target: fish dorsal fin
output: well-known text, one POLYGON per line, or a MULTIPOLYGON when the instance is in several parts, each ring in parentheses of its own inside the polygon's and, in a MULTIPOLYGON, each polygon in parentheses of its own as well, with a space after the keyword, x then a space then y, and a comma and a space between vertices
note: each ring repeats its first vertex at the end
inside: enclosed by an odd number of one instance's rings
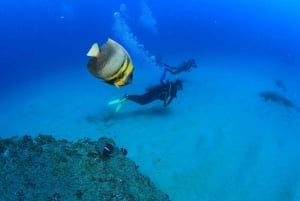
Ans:
POLYGON ((87 54, 87 56, 94 57, 98 57, 100 53, 100 51, 99 47, 97 43, 94 43, 90 49, 87 54))

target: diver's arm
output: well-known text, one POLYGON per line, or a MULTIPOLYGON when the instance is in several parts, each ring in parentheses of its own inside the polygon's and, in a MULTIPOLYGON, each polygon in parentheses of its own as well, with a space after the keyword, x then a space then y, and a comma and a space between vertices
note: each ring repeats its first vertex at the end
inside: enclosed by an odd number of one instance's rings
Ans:
POLYGON ((171 74, 175 74, 178 72, 175 72, 179 70, 177 69, 179 68, 171 66, 167 64, 164 64, 164 66, 165 70, 171 73, 171 74))
POLYGON ((167 69, 177 69, 177 67, 171 66, 167 64, 164 64, 164 67, 167 69))
POLYGON ((170 69, 172 68, 166 68, 164 69, 174 75, 175 74, 179 73, 178 72, 178 69, 176 68, 170 69))
POLYGON ((171 103, 174 97, 170 96, 167 96, 164 101, 163 106, 166 107, 171 103))

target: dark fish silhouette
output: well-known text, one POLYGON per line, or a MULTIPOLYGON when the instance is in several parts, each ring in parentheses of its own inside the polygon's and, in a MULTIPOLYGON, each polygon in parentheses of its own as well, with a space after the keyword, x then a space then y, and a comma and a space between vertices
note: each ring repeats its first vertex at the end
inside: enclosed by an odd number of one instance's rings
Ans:
POLYGON ((260 95, 265 101, 271 101, 282 105, 290 108, 296 108, 295 104, 292 101, 281 95, 271 91, 263 91, 265 92, 260 92, 259 96, 260 95))
POLYGON ((271 91, 263 91, 265 92, 260 92, 259 96, 260 95, 265 101, 271 101, 275 103, 277 103, 286 107, 289 108, 295 109, 296 111, 300 113, 300 107, 296 106, 292 101, 281 95, 271 91))

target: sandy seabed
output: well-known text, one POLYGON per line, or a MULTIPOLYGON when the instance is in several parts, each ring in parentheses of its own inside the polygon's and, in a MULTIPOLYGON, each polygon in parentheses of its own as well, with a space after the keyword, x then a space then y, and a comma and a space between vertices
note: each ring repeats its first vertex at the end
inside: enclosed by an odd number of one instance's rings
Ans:
POLYGON ((198 60, 198 68, 179 76, 184 80, 184 89, 167 109, 158 101, 146 106, 141 106, 126 101, 120 113, 114 113, 114 106, 107 106, 108 101, 121 97, 126 93, 142 93, 144 87, 159 79, 160 69, 137 70, 134 83, 119 90, 91 77, 85 68, 69 74, 61 74, 29 84, 5 96, 1 107, 1 137, 29 134, 34 136, 40 134, 50 134, 57 138, 73 140, 86 137, 96 139, 103 136, 113 138, 120 147, 127 147, 128 157, 134 160, 140 167, 141 172, 149 176, 154 183, 174 201, 251 200, 273 201, 278 200, 300 200, 299 169, 300 161, 300 113, 275 103, 263 101, 258 95, 260 91, 271 90, 283 94, 300 105, 299 84, 296 79, 294 68, 281 65, 274 62, 258 60, 239 60, 222 58, 217 59, 198 60), (277 79, 283 80, 289 90, 283 93, 274 83, 277 79))

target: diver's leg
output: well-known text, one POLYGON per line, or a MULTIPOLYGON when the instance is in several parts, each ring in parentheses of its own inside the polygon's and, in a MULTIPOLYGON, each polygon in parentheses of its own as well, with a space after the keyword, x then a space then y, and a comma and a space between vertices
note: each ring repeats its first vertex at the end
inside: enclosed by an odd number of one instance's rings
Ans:
POLYGON ((127 100, 129 100, 137 103, 141 105, 144 105, 150 103, 156 99, 153 95, 152 93, 144 93, 146 94, 138 95, 128 95, 126 96, 127 100))

